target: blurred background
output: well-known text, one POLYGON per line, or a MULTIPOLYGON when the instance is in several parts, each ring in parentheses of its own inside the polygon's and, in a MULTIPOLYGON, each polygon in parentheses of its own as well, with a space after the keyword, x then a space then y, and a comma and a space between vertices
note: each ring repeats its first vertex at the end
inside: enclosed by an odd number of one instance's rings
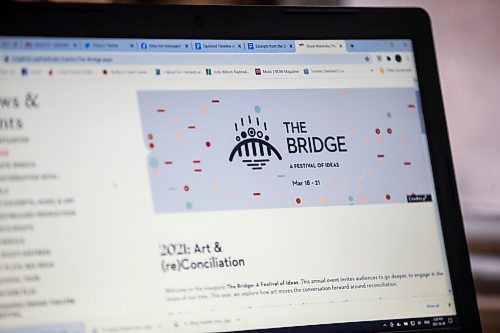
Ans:
POLYGON ((440 76, 461 203, 464 217, 474 276, 484 333, 500 332, 500 64, 500 0, 405 0, 390 1, 374 0, 272 0, 267 1, 251 0, 163 0, 123 1, 89 0, 77 2, 107 3, 112 2, 131 3, 201 4, 290 5, 396 7, 422 7, 429 13, 432 22, 440 76))

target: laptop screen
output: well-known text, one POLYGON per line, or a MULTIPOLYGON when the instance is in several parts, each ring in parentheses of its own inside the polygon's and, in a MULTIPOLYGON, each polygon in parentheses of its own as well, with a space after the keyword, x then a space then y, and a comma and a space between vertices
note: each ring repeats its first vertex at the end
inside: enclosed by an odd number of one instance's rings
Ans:
POLYGON ((231 331, 325 325, 347 332, 386 331, 457 326, 457 316, 445 251, 411 40, 170 40, 1 37, 0 48, 0 332, 184 332, 231 331))

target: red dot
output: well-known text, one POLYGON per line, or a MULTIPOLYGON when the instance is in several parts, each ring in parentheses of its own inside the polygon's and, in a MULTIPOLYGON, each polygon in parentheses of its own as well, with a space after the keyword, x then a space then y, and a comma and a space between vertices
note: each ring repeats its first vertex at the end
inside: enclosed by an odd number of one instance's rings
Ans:
POLYGON ((188 185, 185 185, 184 187, 184 191, 186 192, 190 191, 188 190, 190 189, 188 185))
POLYGON ((387 194, 386 197, 387 200, 391 200, 391 195, 389 194, 387 194))
POLYGON ((392 134, 392 129, 390 128, 388 128, 387 131, 388 134, 392 134))
POLYGON ((379 128, 376 128, 375 132, 377 133, 375 134, 380 134, 381 132, 379 128))
POLYGON ((210 141, 206 141, 205 144, 206 147, 209 148, 211 147, 211 142, 210 141))
POLYGON ((301 204, 301 198, 299 197, 298 196, 295 200, 295 201, 297 204, 301 204))
POLYGON ((153 135, 152 134, 148 134, 147 137, 150 141, 151 140, 153 139, 153 135))
POLYGON ((155 146, 154 143, 151 142, 149 145, 149 146, 152 150, 155 146))

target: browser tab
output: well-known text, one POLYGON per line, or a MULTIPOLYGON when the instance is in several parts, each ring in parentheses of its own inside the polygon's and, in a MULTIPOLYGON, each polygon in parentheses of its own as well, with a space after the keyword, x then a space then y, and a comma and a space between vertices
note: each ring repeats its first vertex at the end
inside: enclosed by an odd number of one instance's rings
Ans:
POLYGON ((287 53, 291 53, 295 52, 295 44, 293 41, 285 40, 271 40, 267 41, 262 40, 258 41, 249 41, 245 43, 245 49, 247 52, 258 53, 279 53, 283 52, 287 53))
POLYGON ((51 41, 50 45, 50 49, 55 50, 77 50, 81 47, 76 39, 71 39, 73 40, 55 40, 51 41))
POLYGON ((233 53, 237 53, 244 52, 244 41, 215 40, 200 40, 192 42, 192 50, 196 52, 211 53, 209 52, 222 53, 228 52, 233 53))
POLYGON ((5 38, 0 38, 0 49, 15 49, 19 48, 19 42, 17 39, 5 38))
POLYGON ((346 53, 345 41, 341 40, 300 40, 295 42, 297 53, 346 53))
POLYGON ((24 40, 20 41, 19 46, 20 49, 27 49, 27 50, 31 49, 35 49, 39 50, 44 49, 50 49, 50 43, 48 40, 32 39, 26 39, 28 40, 24 40))
POLYGON ((73 39, 39 38, 27 38, 23 39, 15 39, 11 40, 7 39, 2 41, 1 46, 3 48, 9 48, 25 50, 79 50, 79 43, 77 39, 73 39))
POLYGON ((81 42, 81 49, 91 51, 133 51, 137 50, 137 45, 135 42, 128 40, 85 40, 81 42))
POLYGON ((138 43, 138 47, 139 51, 146 52, 189 52, 191 49, 191 44, 189 41, 179 40, 145 40, 138 43))

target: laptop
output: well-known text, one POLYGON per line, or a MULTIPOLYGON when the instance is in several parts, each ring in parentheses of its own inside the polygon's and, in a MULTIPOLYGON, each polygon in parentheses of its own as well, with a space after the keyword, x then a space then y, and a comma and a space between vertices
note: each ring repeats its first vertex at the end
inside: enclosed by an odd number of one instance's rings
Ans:
POLYGON ((122 333, 259 331, 266 332, 475 332, 481 331, 451 158, 429 19, 422 9, 159 6, 3 3, 0 33, 0 333, 122 333))

